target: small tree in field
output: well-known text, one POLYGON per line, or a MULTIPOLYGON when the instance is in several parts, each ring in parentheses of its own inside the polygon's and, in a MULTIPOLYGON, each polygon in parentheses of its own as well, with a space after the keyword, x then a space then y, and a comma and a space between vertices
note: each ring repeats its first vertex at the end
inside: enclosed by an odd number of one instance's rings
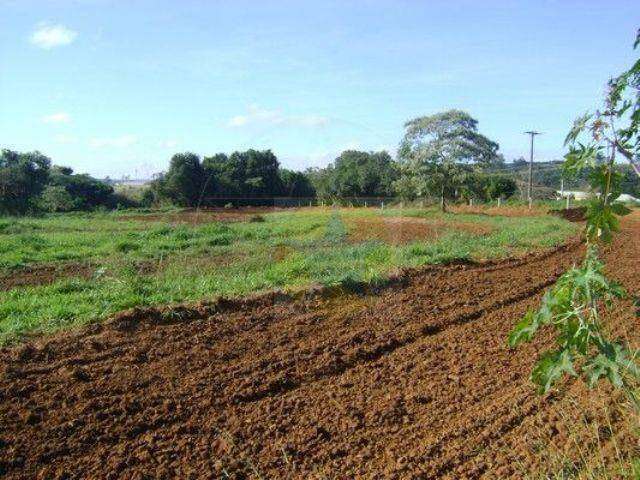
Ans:
POLYGON ((487 165, 498 158, 498 144, 490 140, 478 132, 477 121, 465 112, 458 110, 451 110, 434 115, 419 117, 405 123, 405 134, 400 144, 398 155, 404 176, 413 177, 418 190, 416 194, 420 196, 428 193, 439 196, 442 211, 446 210, 446 196, 452 196, 463 180, 465 175, 464 165, 475 164, 487 165))
POLYGON ((616 387, 623 388, 637 402, 631 387, 640 377, 637 361, 638 351, 632 351, 621 341, 609 340, 602 329, 601 318, 605 310, 611 307, 613 300, 626 296, 621 286, 608 279, 598 253, 601 244, 610 242, 619 225, 618 217, 630 212, 624 205, 616 201, 621 193, 621 175, 616 168, 616 153, 621 153, 629 161, 640 176, 636 161, 640 148, 639 128, 640 124, 640 59, 630 70, 609 82, 609 90, 602 110, 578 118, 566 139, 569 150, 565 157, 564 168, 567 174, 574 174, 588 168, 591 172, 589 178, 592 189, 599 194, 588 203, 585 235, 587 244, 586 256, 582 264, 567 271, 545 295, 538 311, 529 311, 508 337, 510 345, 515 346, 524 341, 530 341, 541 327, 549 325, 557 331, 557 347, 544 353, 535 366, 531 376, 541 392, 546 392, 564 375, 578 376, 579 372, 583 373, 589 386, 594 386, 601 378, 605 378, 616 387))

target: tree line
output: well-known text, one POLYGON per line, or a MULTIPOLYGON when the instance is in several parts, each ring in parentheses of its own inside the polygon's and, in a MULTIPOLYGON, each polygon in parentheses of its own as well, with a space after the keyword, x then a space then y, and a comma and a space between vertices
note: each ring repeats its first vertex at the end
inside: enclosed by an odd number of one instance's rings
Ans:
MULTIPOLYGON (((193 152, 173 154, 167 171, 157 176, 135 201, 116 192, 108 182, 75 173, 68 167, 52 166, 49 158, 38 152, 21 153, 5 149, 0 156, 0 212, 14 214, 36 211, 63 211, 124 206, 147 206, 170 204, 186 207, 235 205, 270 205, 275 197, 314 198, 329 202, 338 202, 344 199, 375 197, 396 197, 405 201, 427 198, 437 199, 444 210, 451 201, 507 199, 516 193, 526 175, 527 163, 522 159, 506 164, 497 143, 479 132, 478 121, 465 112, 458 110, 450 110, 436 114, 418 117, 406 122, 396 158, 385 151, 373 152, 346 150, 325 168, 312 168, 302 172, 283 169, 272 150, 247 150, 201 157, 193 152)), ((552 195, 559 187, 562 172, 552 161, 536 172, 536 183, 548 187, 545 195, 552 195)), ((638 195, 640 187, 632 177, 624 191, 638 195)), ((566 179, 574 185, 586 184, 588 172, 584 172, 585 178, 566 179)), ((620 170, 625 180, 633 173, 620 170)))
POLYGON ((22 153, 6 149, 0 151, 0 213, 13 215, 46 211, 50 212, 94 209, 99 207, 106 208, 114 208, 119 205, 132 206, 133 202, 126 198, 115 193, 111 185, 85 174, 74 174, 71 168, 52 165, 50 158, 37 151, 22 153))
POLYGON ((281 168, 277 157, 269 150, 261 151, 250 149, 243 152, 235 152, 229 155, 220 153, 202 158, 193 153, 178 153, 171 158, 169 169, 152 182, 143 199, 147 203, 167 202, 180 206, 216 206, 230 203, 236 205, 253 205, 268 204, 275 197, 315 197, 315 191, 308 176, 303 173, 281 168))
POLYGON ((173 155, 168 170, 153 182, 145 195, 145 201, 152 203, 168 202, 182 206, 207 206, 227 204, 268 204, 275 197, 315 197, 322 200, 333 201, 356 197, 399 197, 406 200, 414 200, 421 197, 439 197, 443 210, 447 201, 474 198, 480 201, 510 197, 516 190, 516 182, 507 175, 492 173, 491 169, 504 165, 504 159, 498 151, 498 144, 478 132, 478 122, 467 113, 456 109, 434 115, 419 117, 405 123, 405 134, 395 161, 387 151, 371 152, 352 150, 343 151, 328 167, 308 169, 304 172, 295 172, 281 168, 275 155, 270 151, 249 150, 230 154, 220 153, 202 158, 192 152, 173 155))

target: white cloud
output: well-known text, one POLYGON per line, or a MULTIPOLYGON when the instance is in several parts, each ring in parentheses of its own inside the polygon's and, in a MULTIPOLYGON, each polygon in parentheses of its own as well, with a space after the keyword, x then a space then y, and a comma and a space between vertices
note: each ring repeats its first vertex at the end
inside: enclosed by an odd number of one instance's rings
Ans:
POLYGON ((178 144, 179 143, 175 140, 170 139, 162 141, 161 141, 159 145, 163 148, 175 148, 178 144))
POLYGON ((58 112, 48 115, 42 117, 42 121, 45 123, 54 123, 58 124, 63 123, 68 123, 72 120, 69 114, 65 112, 58 112))
POLYGON ((89 140, 89 146, 95 148, 113 147, 118 148, 126 148, 131 146, 138 142, 138 138, 134 135, 121 135, 123 136, 108 138, 93 138, 89 140))
POLYGON ((329 120, 325 117, 317 115, 285 115, 281 110, 277 109, 272 110, 264 109, 255 104, 249 106, 246 114, 238 115, 231 118, 226 124, 230 127, 235 128, 251 126, 274 126, 283 125, 309 127, 312 128, 324 126, 328 124, 329 120))
POLYGON ((30 37, 30 43, 40 48, 48 50, 60 46, 68 45, 76 39, 78 33, 62 25, 58 25, 45 23, 40 23, 33 32, 30 37))

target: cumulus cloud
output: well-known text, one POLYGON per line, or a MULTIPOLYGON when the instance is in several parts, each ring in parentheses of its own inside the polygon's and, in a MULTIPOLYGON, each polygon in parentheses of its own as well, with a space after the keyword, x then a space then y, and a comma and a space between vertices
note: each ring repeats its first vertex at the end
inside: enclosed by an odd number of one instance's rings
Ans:
POLYGON ((232 117, 227 123, 228 127, 237 128, 251 126, 273 126, 284 125, 309 127, 311 128, 324 126, 328 124, 328 118, 317 115, 287 115, 278 109, 271 110, 262 108, 255 104, 249 106, 246 113, 232 117))
POLYGON ((58 112, 52 114, 43 116, 41 120, 45 123, 50 123, 57 124, 68 123, 72 120, 69 114, 65 112, 58 112))
POLYGON ((106 138, 93 138, 89 140, 89 146, 95 148, 115 147, 116 148, 126 148, 131 146, 138 142, 138 138, 134 135, 123 135, 118 137, 106 138))
POLYGON ((30 37, 30 43, 40 48, 47 50, 57 47, 71 44, 77 38, 77 32, 74 31, 62 25, 45 23, 40 23, 32 33, 30 37))

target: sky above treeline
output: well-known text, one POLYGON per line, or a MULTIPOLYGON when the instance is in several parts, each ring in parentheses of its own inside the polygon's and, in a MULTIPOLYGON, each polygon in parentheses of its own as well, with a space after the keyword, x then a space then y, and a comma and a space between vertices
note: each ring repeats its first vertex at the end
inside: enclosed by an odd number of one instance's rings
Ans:
POLYGON ((564 137, 575 116, 598 107, 608 78, 630 66, 635 57, 632 45, 640 20, 638 1, 404 1, 400 0, 376 1, 242 1, 0 0, 0 147, 23 151, 40 150, 57 163, 98 176, 145 178, 165 169, 173 152, 190 151, 203 155, 253 148, 271 148, 285 167, 300 170, 312 166, 324 166, 345 149, 387 150, 394 154, 408 119, 453 108, 466 110, 479 121, 480 131, 499 143, 507 160, 528 155, 528 139, 522 132, 533 128, 545 133, 536 139, 536 160, 549 160, 562 157, 564 137))

